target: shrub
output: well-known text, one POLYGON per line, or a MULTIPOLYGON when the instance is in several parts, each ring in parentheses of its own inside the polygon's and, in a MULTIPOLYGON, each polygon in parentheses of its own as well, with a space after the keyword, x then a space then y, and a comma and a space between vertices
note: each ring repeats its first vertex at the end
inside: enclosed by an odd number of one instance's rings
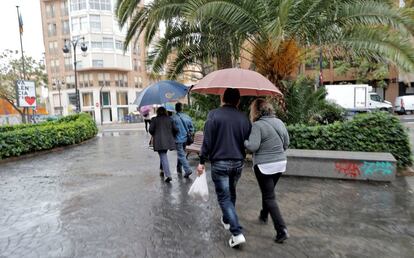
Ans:
POLYGON ((314 81, 307 78, 301 77, 294 81, 285 81, 283 82, 286 88, 284 99, 286 107, 286 112, 281 109, 276 102, 274 105, 276 110, 277 116, 287 124, 305 124, 309 125, 326 124, 332 123, 336 121, 343 121, 346 112, 340 107, 334 104, 327 102, 325 98, 327 93, 325 89, 323 88, 314 89, 314 81))
POLYGON ((83 113, 74 115, 67 116, 55 121, 40 123, 41 124, 26 125, 8 126, 0 128, 0 159, 12 156, 18 156, 22 154, 49 149, 56 147, 79 143, 95 136, 98 130, 95 123, 89 115, 83 113))
POLYGON ((313 126, 299 125, 295 125, 287 126, 291 140, 290 147, 298 149, 333 150, 353 151, 376 152, 389 152, 396 158, 398 167, 406 167, 412 164, 411 152, 408 134, 396 117, 384 112, 374 112, 355 116, 353 120, 326 125, 313 126))

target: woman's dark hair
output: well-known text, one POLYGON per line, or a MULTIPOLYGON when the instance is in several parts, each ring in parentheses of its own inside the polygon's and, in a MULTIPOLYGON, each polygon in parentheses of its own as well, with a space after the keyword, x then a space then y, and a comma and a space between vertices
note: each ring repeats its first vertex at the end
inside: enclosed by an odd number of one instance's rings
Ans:
POLYGON ((157 116, 163 116, 163 115, 167 116, 167 112, 165 108, 166 107, 162 107, 162 106, 158 108, 156 112, 157 114, 157 116))

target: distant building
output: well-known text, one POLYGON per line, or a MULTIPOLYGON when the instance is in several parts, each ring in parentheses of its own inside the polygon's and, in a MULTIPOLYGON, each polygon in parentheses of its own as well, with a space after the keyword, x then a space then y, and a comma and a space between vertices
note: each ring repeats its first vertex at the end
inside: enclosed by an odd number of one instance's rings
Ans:
POLYGON ((46 66, 49 79, 49 93, 51 109, 51 114, 57 115, 61 114, 66 115, 74 112, 76 100, 75 93, 75 79, 73 61, 73 46, 69 44, 71 52, 65 55, 62 50, 66 41, 78 39, 84 37, 88 49, 84 54, 78 45, 76 56, 77 60, 77 77, 81 111, 90 113, 97 123, 123 122, 127 114, 136 111, 136 106, 131 104, 135 99, 136 93, 142 90, 148 83, 145 61, 145 49, 142 39, 138 40, 136 44, 129 44, 128 49, 125 53, 123 47, 126 31, 120 29, 114 11, 116 0, 40 0, 41 7, 46 66))

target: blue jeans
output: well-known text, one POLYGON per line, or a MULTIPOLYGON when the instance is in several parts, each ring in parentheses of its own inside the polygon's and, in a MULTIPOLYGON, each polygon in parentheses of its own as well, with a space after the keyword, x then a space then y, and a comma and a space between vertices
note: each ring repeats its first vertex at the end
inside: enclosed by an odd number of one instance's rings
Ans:
POLYGON ((235 207, 236 199, 236 186, 241 174, 243 166, 243 161, 221 160, 223 161, 216 161, 211 163, 211 169, 212 179, 215 185, 215 188, 219 205, 220 205, 223 215, 223 221, 228 224, 230 224, 230 229, 231 233, 235 236, 242 233, 242 228, 239 223, 238 218, 235 207))
POLYGON ((184 147, 185 143, 176 143, 177 157, 177 172, 181 171, 181 167, 185 168, 184 169, 185 174, 188 174, 192 172, 187 159, 184 147))
POLYGON ((168 159, 167 155, 167 151, 158 151, 158 152, 160 159, 160 168, 162 165, 162 169, 163 171, 165 176, 167 177, 171 177, 171 173, 170 172, 168 159))

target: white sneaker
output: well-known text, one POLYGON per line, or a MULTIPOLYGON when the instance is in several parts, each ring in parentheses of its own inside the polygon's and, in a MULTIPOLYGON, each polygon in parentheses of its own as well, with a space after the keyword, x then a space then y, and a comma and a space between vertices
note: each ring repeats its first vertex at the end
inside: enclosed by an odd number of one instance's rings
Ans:
POLYGON ((246 240, 243 234, 240 234, 236 236, 232 236, 229 241, 229 244, 231 248, 236 247, 246 242, 246 240))
POLYGON ((229 230, 230 228, 230 224, 228 224, 223 221, 223 217, 221 217, 221 223, 223 226, 225 230, 229 230))

